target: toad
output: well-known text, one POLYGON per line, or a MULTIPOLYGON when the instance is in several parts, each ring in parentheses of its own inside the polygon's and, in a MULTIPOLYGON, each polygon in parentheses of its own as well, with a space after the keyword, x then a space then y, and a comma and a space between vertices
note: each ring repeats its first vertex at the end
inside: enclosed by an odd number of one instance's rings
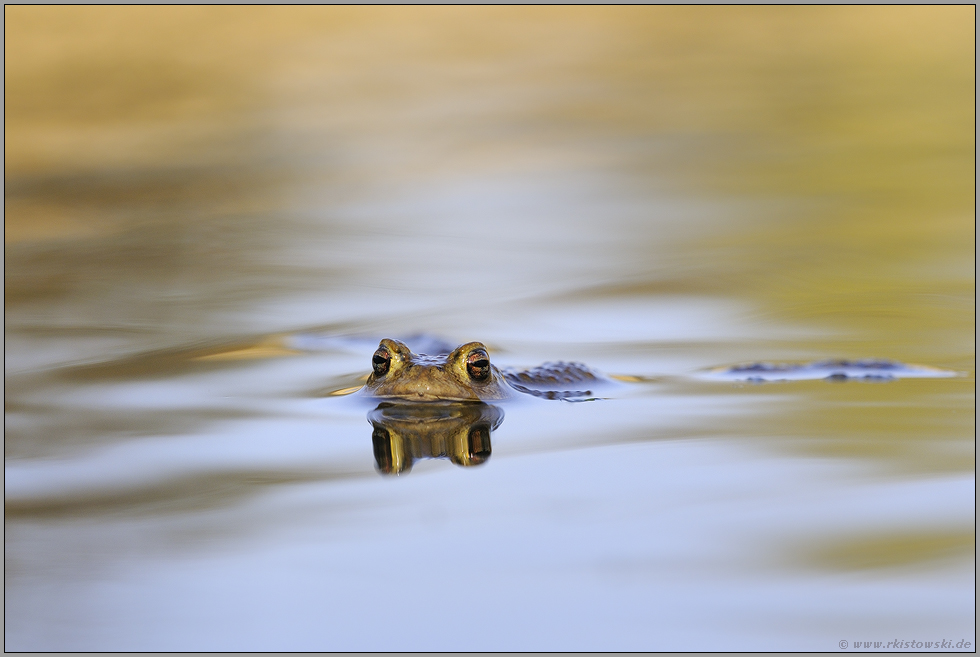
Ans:
POLYGON ((365 392, 374 397, 418 402, 453 401, 492 401, 505 399, 521 393, 549 399, 579 399, 592 396, 590 387, 604 380, 581 363, 551 362, 529 370, 500 369, 491 363, 487 348, 481 342, 470 342, 457 347, 449 353, 430 355, 413 353, 406 344, 397 340, 384 338, 372 358, 372 371, 365 385, 365 392))

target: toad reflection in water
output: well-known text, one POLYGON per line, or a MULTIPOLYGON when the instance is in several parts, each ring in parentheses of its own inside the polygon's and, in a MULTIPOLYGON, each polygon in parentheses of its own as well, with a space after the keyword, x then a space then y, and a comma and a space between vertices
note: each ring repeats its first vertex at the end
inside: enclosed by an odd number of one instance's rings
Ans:
POLYGON ((415 460, 422 458, 447 458, 458 465, 468 467, 485 463, 491 455, 490 433, 501 424, 504 414, 500 408, 480 402, 444 402, 424 403, 384 402, 368 414, 368 418, 374 428, 372 438, 377 469, 383 474, 401 474, 409 471, 415 460))

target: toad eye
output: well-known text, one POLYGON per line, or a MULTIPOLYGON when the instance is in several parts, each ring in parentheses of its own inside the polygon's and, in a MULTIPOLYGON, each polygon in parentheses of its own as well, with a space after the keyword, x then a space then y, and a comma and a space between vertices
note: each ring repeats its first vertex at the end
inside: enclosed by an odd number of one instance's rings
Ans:
POLYGON ((478 350, 471 353, 467 356, 466 367, 468 375, 475 381, 484 381, 488 379, 490 375, 490 363, 487 353, 481 350, 478 350))
POLYGON ((391 357, 388 351, 383 348, 379 348, 373 356, 372 361, 374 374, 378 377, 384 376, 389 370, 391 362, 391 357))

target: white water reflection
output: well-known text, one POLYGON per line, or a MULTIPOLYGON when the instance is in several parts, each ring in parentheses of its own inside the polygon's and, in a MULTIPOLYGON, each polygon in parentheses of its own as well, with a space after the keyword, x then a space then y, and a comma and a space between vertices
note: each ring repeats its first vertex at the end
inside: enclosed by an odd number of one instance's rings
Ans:
POLYGON ((288 485, 223 510, 209 509, 174 516, 108 517, 94 523, 79 519, 73 526, 27 523, 10 537, 25 566, 47 561, 53 578, 43 590, 14 574, 7 591, 21 602, 8 618, 20 628, 19 640, 44 649, 285 650, 323 649, 642 649, 654 643, 666 649, 832 649, 838 635, 892 638, 928 624, 930 634, 951 634, 971 625, 970 592, 961 587, 956 563, 928 576, 914 568, 855 574, 800 571, 785 555, 786 544, 818 544, 842 534, 903 529, 911 523, 925 530, 959 527, 972 516, 972 477, 890 481, 847 462, 774 458, 742 444, 664 441, 514 455, 498 447, 490 467, 462 470, 439 468, 378 485, 376 478, 288 485), (73 567, 42 547, 64 539, 76 545, 73 567), (60 577, 65 567, 77 574, 81 564, 88 577, 60 577))

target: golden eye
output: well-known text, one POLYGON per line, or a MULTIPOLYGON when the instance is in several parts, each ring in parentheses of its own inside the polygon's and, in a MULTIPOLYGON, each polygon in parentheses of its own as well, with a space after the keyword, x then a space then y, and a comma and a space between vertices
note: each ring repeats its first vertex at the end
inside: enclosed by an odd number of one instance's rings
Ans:
POLYGON ((391 357, 388 351, 383 348, 379 348, 373 356, 372 361, 374 374, 378 377, 383 377, 389 370, 391 362, 391 357))
POLYGON ((467 356, 466 367, 468 375, 475 381, 484 381, 488 379, 490 375, 490 363, 489 358, 486 352, 482 350, 477 350, 472 352, 467 356))

